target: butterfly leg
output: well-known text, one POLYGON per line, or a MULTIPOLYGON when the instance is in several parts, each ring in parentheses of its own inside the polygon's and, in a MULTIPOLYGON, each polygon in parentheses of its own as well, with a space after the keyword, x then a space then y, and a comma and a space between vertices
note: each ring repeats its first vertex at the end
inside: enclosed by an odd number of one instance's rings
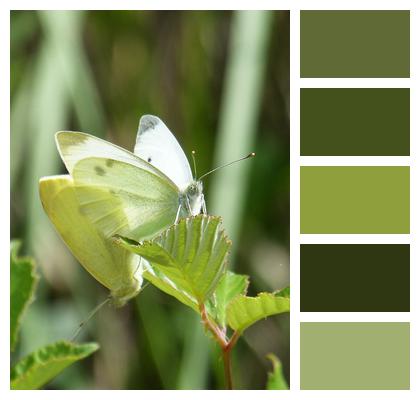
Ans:
POLYGON ((175 224, 176 224, 179 218, 180 213, 181 209, 181 204, 179 204, 179 205, 176 216, 174 223, 175 224))
POLYGON ((190 216, 194 214, 193 213, 190 203, 188 196, 186 198, 187 201, 186 202, 188 207, 189 213, 190 216))
POLYGON ((205 215, 207 215, 206 205, 205 201, 204 196, 205 195, 201 194, 201 198, 202 212, 205 215))

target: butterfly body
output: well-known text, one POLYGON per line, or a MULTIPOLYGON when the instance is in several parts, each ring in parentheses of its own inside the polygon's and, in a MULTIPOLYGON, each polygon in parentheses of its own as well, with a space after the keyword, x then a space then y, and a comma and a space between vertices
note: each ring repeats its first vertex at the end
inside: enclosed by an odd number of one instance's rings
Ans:
POLYGON ((194 216, 202 213, 206 214, 206 208, 204 196, 203 191, 203 185, 201 181, 193 181, 179 196, 180 204, 185 213, 189 216, 189 215, 194 216))

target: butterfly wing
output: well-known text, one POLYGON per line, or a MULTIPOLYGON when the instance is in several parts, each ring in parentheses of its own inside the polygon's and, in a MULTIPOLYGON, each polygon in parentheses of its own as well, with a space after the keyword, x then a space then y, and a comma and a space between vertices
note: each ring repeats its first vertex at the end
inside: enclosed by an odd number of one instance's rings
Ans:
POLYGON ((179 190, 168 178, 159 176, 150 171, 122 161, 112 160, 106 158, 90 157, 81 160, 74 165, 73 176, 76 186, 76 190, 81 212, 102 231, 107 238, 115 234, 122 234, 137 240, 143 240, 152 237, 175 222, 179 206, 179 190))
POLYGON ((141 117, 135 145, 134 154, 144 160, 151 164, 171 179, 180 190, 184 190, 189 184, 193 182, 193 178, 190 166, 183 150, 174 136, 166 126, 158 117, 150 115, 145 115, 141 117))
POLYGON ((109 142, 88 134, 80 132, 62 131, 56 133, 56 144, 61 157, 69 173, 72 174, 75 165, 82 159, 90 157, 101 157, 124 162, 133 165, 151 172, 159 176, 164 176, 161 172, 152 165, 146 162, 132 153, 124 149, 109 142))
POLYGON ((122 300, 130 298, 136 295, 140 289, 142 281, 141 270, 138 266, 141 258, 116 246, 109 239, 105 238, 85 216, 81 214, 73 180, 67 175, 42 178, 39 186, 41 200, 45 211, 66 244, 80 263, 93 277, 110 290, 114 298, 122 300))

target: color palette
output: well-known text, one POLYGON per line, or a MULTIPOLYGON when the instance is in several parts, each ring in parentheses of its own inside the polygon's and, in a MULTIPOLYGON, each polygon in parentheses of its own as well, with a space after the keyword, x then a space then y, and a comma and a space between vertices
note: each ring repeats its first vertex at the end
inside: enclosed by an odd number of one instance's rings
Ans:
POLYGON ((410 312, 410 248, 408 244, 301 244, 300 249, 300 307, 302 312, 410 312))
POLYGON ((301 233, 324 234, 349 234, 353 233, 374 234, 383 234, 387 233, 400 234, 408 234, 410 225, 409 216, 409 167, 392 166, 382 167, 337 166, 331 167, 303 166, 301 170, 301 233))
POLYGON ((405 88, 394 87, 398 81, 354 78, 410 78, 410 10, 309 10, 300 12, 300 78, 336 78, 332 79, 301 79, 300 100, 300 229, 306 243, 300 243, 300 385, 301 389, 346 390, 404 390, 410 388, 410 322, 398 313, 410 313, 410 126, 410 79, 403 80, 405 88))
POLYGON ((347 322, 343 323, 335 322, 333 323, 301 323, 301 389, 322 389, 326 390, 361 389, 370 390, 374 389, 383 390, 404 390, 410 388, 410 328, 408 323, 393 322, 365 323, 347 322))
POLYGON ((378 78, 397 77, 404 78, 410 76, 410 16, 409 11, 399 10, 317 10, 315 11, 301 11, 300 24, 300 49, 301 77, 371 77, 378 78))
POLYGON ((306 88, 301 90, 300 97, 301 116, 300 127, 300 152, 302 156, 410 156, 410 90, 405 88, 306 88))

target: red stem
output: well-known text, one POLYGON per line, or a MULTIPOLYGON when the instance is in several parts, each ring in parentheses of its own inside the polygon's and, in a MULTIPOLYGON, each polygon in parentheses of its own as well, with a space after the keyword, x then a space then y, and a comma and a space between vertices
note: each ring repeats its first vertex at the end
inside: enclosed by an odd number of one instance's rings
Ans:
POLYGON ((223 357, 226 389, 233 390, 232 370, 231 361, 231 352, 237 341, 241 332, 235 331, 229 340, 227 340, 225 332, 212 322, 208 317, 204 304, 200 304, 199 308, 202 320, 206 329, 210 331, 218 343, 221 348, 223 357))

